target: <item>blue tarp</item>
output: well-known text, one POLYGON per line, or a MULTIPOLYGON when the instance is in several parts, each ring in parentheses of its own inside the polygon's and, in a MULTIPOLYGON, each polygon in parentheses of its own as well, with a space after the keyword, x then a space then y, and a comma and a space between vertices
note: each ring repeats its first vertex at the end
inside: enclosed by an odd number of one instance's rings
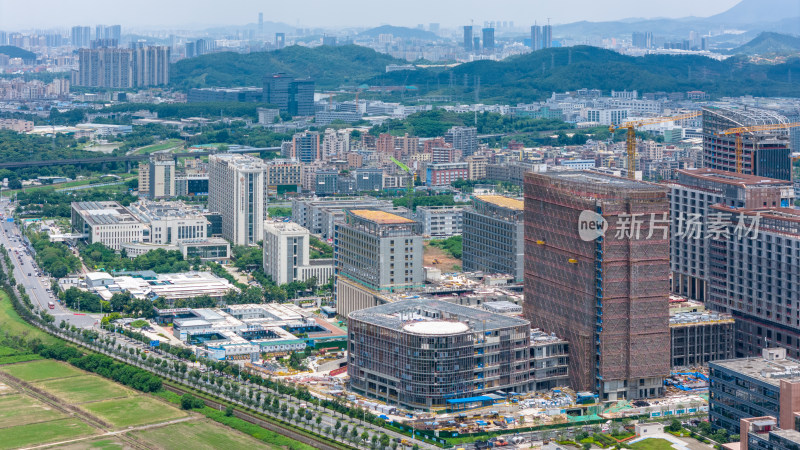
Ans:
POLYGON ((488 425, 487 422, 486 422, 482 420, 477 420, 476 423, 481 426, 486 426, 488 425))
POLYGON ((446 401, 450 404, 459 404, 477 402, 482 402, 489 401, 493 400, 492 397, 486 396, 475 396, 477 397, 472 397, 457 399, 450 399, 446 401))
POLYGON ((380 419, 386 420, 390 420, 388 416, 382 414, 382 415, 379 416, 380 419))

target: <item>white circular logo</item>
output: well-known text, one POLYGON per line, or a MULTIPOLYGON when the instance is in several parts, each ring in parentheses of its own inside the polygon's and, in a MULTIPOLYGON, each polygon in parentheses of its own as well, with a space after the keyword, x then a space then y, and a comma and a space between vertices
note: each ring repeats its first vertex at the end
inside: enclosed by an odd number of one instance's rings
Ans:
POLYGON ((578 229, 580 238, 585 241, 593 241, 604 235, 608 228, 608 222, 604 219, 602 215, 590 210, 583 210, 579 216, 578 229))

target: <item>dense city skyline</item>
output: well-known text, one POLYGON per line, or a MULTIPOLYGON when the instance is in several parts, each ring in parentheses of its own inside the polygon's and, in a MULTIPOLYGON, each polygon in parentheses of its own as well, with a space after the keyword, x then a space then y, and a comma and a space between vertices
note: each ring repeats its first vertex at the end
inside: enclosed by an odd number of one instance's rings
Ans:
POLYGON ((264 21, 281 22, 291 26, 314 27, 369 27, 387 24, 402 26, 415 26, 421 23, 438 22, 443 26, 454 27, 473 20, 478 24, 486 20, 513 20, 517 26, 526 26, 537 20, 541 23, 549 17, 554 25, 586 20, 593 21, 620 20, 630 18, 658 18, 703 17, 720 13, 737 4, 739 0, 712 0, 701 2, 686 0, 658 3, 644 3, 633 0, 617 0, 614 5, 584 0, 571 0, 555 3, 508 0, 501 4, 475 1, 460 2, 446 1, 431 3, 418 0, 404 2, 403 8, 376 8, 374 3, 361 0, 332 3, 309 0, 287 3, 278 2, 267 5, 248 0, 234 2, 238 6, 231 8, 229 4, 212 1, 189 2, 182 0, 164 3, 149 0, 133 3, 111 3, 94 0, 82 1, 82 8, 76 8, 74 3, 43 0, 22 3, 9 0, 0 0, 0 29, 16 30, 50 28, 66 28, 73 24, 120 23, 127 27, 148 30, 166 27, 200 29, 208 27, 251 24, 256 22, 257 14, 264 11, 264 21))

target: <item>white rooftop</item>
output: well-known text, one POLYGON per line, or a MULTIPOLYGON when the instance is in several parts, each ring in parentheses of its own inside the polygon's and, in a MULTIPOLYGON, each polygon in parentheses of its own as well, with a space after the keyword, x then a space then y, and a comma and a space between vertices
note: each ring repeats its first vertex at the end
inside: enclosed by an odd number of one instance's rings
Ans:
POLYGON ((423 320, 423 321, 414 322, 407 324, 403 327, 404 330, 411 333, 425 335, 447 335, 467 332, 470 328, 467 324, 460 322, 456 322, 437 320, 431 320, 427 321, 423 320))

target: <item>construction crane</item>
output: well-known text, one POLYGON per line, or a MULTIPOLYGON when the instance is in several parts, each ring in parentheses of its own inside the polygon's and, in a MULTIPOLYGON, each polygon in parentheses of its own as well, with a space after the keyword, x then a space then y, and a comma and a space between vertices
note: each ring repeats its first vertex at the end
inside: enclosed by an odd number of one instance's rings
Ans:
POLYGON ((800 126, 800 122, 795 122, 791 123, 758 125, 752 126, 730 128, 715 134, 720 135, 729 135, 734 134, 736 139, 735 144, 735 155, 736 173, 742 173, 742 157, 743 149, 742 134, 763 131, 769 131, 794 128, 800 126))
POLYGON ((413 208, 413 201, 414 187, 417 177, 417 173, 406 165, 395 158, 390 156, 390 160, 394 163, 409 175, 409 180, 407 184, 407 190, 409 198, 409 203, 408 208, 410 212, 413 208))
POLYGON ((627 136, 626 141, 628 164, 628 178, 634 179, 636 170, 636 140, 635 129, 645 126, 682 120, 697 117, 703 114, 700 110, 695 112, 669 117, 662 117, 638 120, 639 121, 631 121, 618 125, 610 125, 609 130, 612 134, 621 129, 627 129, 627 136))

